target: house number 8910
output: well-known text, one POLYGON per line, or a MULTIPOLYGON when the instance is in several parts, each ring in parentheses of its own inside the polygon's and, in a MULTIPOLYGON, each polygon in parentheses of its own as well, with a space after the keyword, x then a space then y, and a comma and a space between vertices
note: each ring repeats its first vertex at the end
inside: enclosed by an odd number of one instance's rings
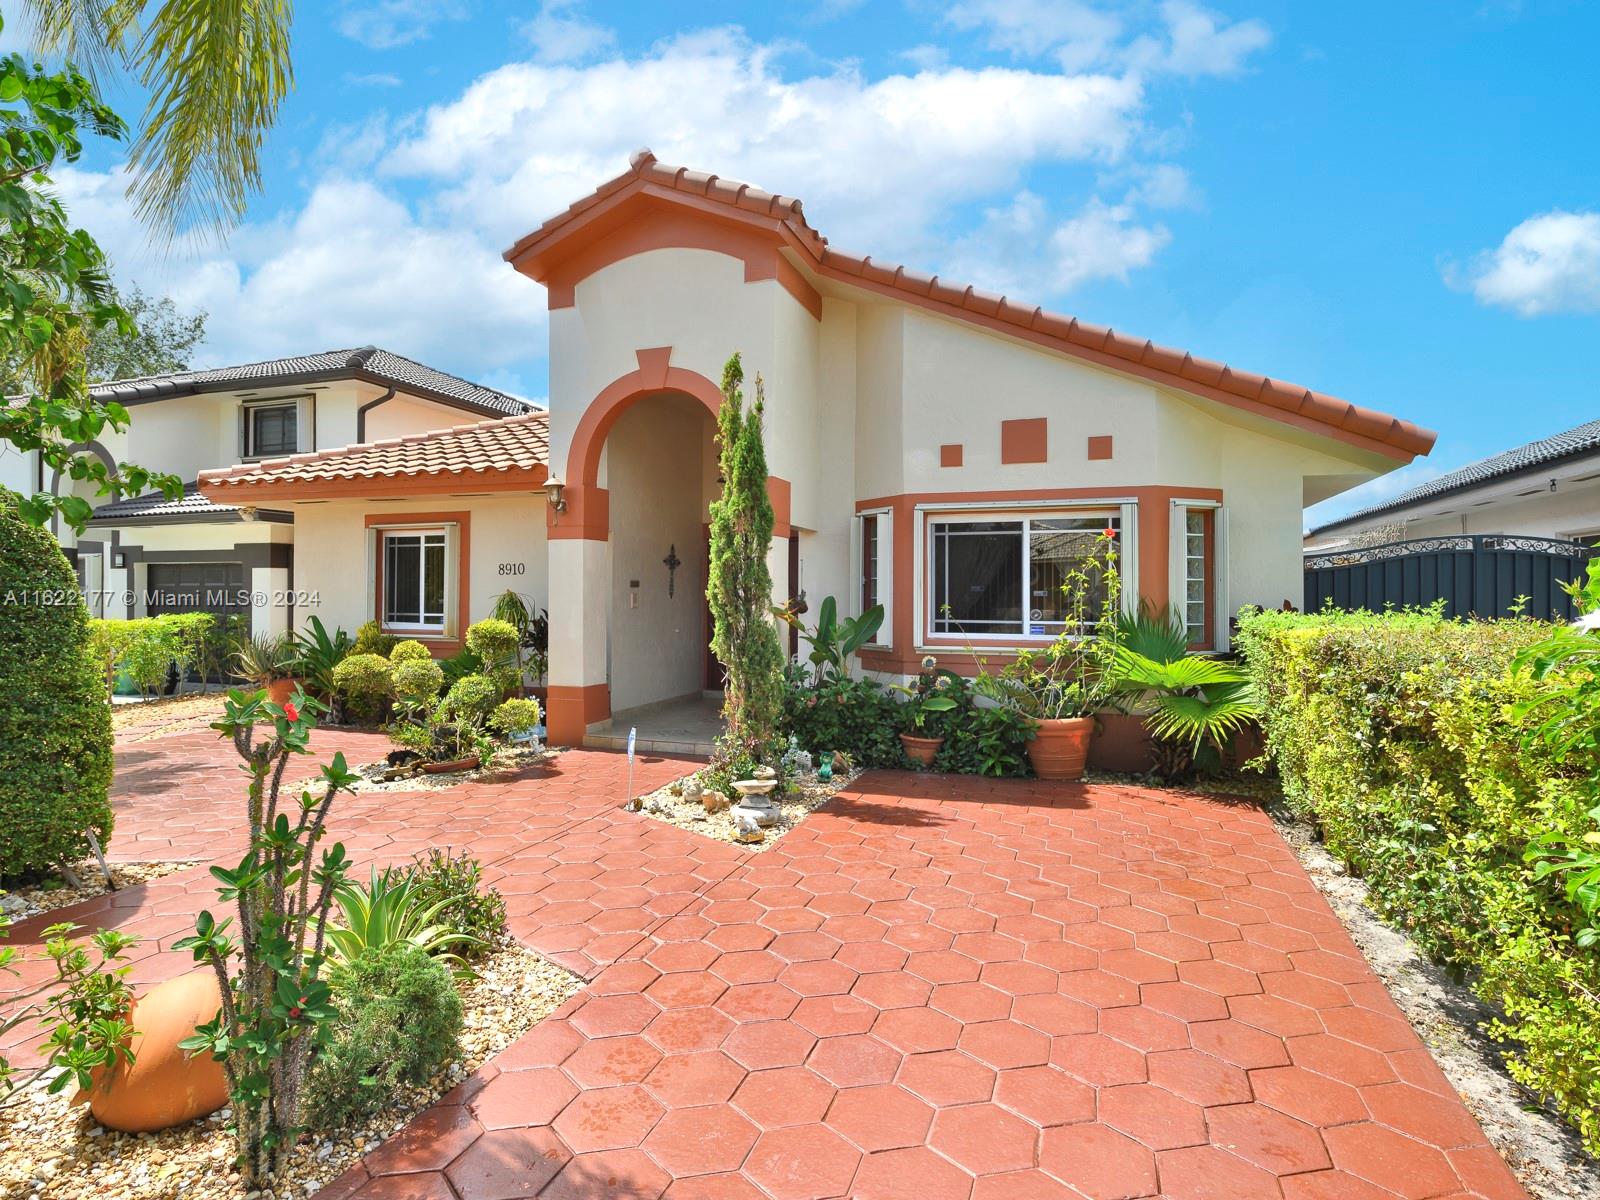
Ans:
POLYGON ((498 574, 501 576, 520 576, 525 574, 526 570, 526 564, 521 562, 511 563, 503 562, 498 565, 498 574))

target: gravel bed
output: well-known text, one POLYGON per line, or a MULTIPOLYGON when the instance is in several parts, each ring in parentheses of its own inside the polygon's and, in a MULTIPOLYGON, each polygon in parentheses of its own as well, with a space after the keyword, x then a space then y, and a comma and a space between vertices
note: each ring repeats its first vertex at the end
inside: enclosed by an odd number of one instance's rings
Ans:
POLYGON ((1279 801, 1266 806, 1278 829, 1422 1039, 1461 1098, 1533 1200, 1591 1200, 1600 1195, 1600 1164, 1585 1152, 1573 1131, 1506 1072, 1500 1046, 1483 1031, 1497 1014, 1463 983, 1454 982, 1443 968, 1427 959, 1404 934, 1387 924, 1369 902, 1367 886, 1322 847, 1312 826, 1279 801))
POLYGON ((830 781, 822 782, 813 775, 801 776, 791 790, 773 801, 781 814, 775 824, 762 830, 763 837, 760 843, 747 843, 740 840, 728 807, 716 813, 707 812, 701 799, 690 800, 683 795, 683 786, 694 774, 673 781, 641 798, 641 814, 714 839, 741 845, 757 852, 770 848, 785 833, 850 785, 861 772, 853 770, 847 773, 836 773, 830 781))
MULTIPOLYGON (((11 920, 18 921, 94 898, 111 891, 98 861, 89 860, 76 864, 74 871, 83 884, 75 889, 58 877, 9 890, 0 890, 0 906, 11 920)), ((153 881, 195 865, 191 860, 143 863, 111 863, 112 877, 118 889, 153 881)))
MULTIPOLYGON (((85 1106, 72 1107, 67 1092, 52 1097, 36 1082, 22 1104, 0 1114, 0 1194, 10 1200, 237 1200, 245 1196, 232 1162, 237 1147, 226 1127, 228 1109, 201 1121, 153 1135, 126 1135, 98 1127, 85 1106)), ((252 1200, 304 1200, 401 1129, 415 1115, 565 1002, 581 987, 581 980, 520 946, 507 943, 477 965, 478 977, 460 984, 465 1010, 460 1056, 427 1085, 395 1097, 391 1108, 363 1126, 345 1129, 331 1137, 304 1137, 270 1190, 252 1194, 252 1200)))
POLYGON ((496 753, 490 765, 453 773, 429 774, 422 772, 392 780, 384 780, 380 777, 392 768, 385 762, 369 763, 355 769, 362 778, 354 787, 355 792, 408 792, 446 790, 471 782, 497 782, 509 780, 527 769, 547 765, 561 752, 541 746, 503 748, 496 753))
POLYGON ((207 728, 222 716, 225 691, 220 690, 209 693, 190 693, 143 702, 112 705, 112 723, 114 734, 123 741, 138 742, 157 740, 172 734, 207 728))

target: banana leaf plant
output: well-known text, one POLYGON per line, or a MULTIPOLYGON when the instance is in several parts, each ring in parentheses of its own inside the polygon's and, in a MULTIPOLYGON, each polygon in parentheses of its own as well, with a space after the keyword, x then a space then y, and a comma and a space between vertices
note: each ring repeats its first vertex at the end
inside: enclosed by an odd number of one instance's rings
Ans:
POLYGON ((802 639, 810 646, 809 660, 814 670, 814 680, 817 685, 848 675, 850 658, 863 646, 871 642, 884 621, 885 613, 883 605, 874 605, 856 617, 838 620, 836 599, 830 595, 820 603, 816 628, 808 630, 795 612, 786 607, 774 608, 774 614, 797 631, 802 639))

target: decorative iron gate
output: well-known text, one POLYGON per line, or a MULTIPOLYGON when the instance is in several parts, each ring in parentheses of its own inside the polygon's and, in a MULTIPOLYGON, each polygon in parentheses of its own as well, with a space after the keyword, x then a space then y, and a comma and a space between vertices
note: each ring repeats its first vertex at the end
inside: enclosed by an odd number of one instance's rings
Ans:
POLYGON ((1304 609, 1310 613, 1329 605, 1346 611, 1425 606, 1443 599, 1447 615, 1485 618, 1506 616, 1521 598, 1526 598, 1522 611, 1542 619, 1571 620, 1577 612, 1562 586, 1580 577, 1597 549, 1568 540, 1501 534, 1483 534, 1423 538, 1310 555, 1305 558, 1304 609))

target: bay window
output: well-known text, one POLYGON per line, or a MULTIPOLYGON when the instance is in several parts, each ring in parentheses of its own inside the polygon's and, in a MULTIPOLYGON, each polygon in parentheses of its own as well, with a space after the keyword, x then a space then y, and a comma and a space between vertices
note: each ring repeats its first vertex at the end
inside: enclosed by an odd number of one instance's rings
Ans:
POLYGON ((445 627, 446 599, 447 537, 444 529, 386 530, 381 533, 382 577, 381 611, 383 628, 401 632, 442 633, 445 627))
POLYGON ((1121 512, 1076 512, 1068 514, 934 518, 929 523, 931 597, 928 629, 934 635, 1003 639, 1055 637, 1066 629, 1069 616, 1064 586, 1077 573, 1086 573, 1090 581, 1087 608, 1091 621, 1101 612, 1107 599, 1104 581, 1096 576, 1104 569, 1105 532, 1121 537, 1121 512))

